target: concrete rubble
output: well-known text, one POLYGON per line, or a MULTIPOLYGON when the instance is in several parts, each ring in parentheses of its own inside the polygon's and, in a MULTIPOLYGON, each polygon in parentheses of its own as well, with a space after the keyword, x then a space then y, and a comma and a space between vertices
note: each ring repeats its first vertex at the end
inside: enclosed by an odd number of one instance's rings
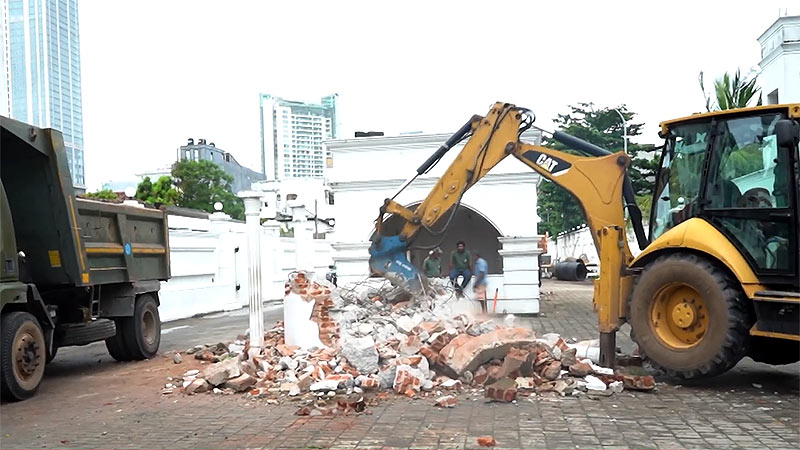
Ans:
POLYGON ((251 399, 266 399, 268 404, 286 401, 300 401, 298 415, 329 415, 341 412, 361 412, 371 402, 386 398, 390 392, 411 398, 428 397, 439 407, 456 407, 459 396, 482 396, 490 401, 513 402, 522 397, 579 395, 585 392, 621 393, 625 390, 650 391, 656 389, 652 376, 628 374, 596 365, 590 340, 570 345, 557 334, 549 333, 538 338, 531 330, 517 326, 513 317, 487 317, 480 313, 480 304, 454 295, 443 280, 433 280, 431 294, 413 299, 383 280, 372 279, 353 285, 336 288, 325 282, 312 280, 304 272, 295 272, 286 284, 286 296, 307 303, 308 320, 315 325, 303 331, 316 334, 300 337, 295 331, 293 343, 286 342, 287 332, 282 321, 265 333, 265 347, 260 354, 249 356, 249 339, 242 335, 232 342, 196 346, 186 351, 207 366, 203 369, 187 371, 182 377, 169 379, 162 393, 181 392, 191 395, 207 392, 213 395, 243 392, 251 399))

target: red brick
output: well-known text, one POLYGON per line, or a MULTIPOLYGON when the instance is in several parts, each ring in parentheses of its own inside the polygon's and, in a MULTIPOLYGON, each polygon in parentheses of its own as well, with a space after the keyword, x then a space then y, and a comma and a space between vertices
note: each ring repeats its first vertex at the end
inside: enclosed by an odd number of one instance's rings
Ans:
POLYGON ((559 377, 561 369, 561 361, 551 361, 550 363, 542 367, 540 374, 543 378, 550 381, 555 380, 559 377))
POLYGON ((516 399, 517 391, 517 386, 515 381, 509 378, 504 378, 486 387, 485 392, 485 397, 495 400, 505 402, 510 402, 516 399))
POLYGON ((379 381, 374 378, 370 377, 363 380, 362 381, 360 387, 365 390, 369 390, 377 388, 379 384, 379 381))
POLYGON ((497 442, 495 440, 492 436, 482 436, 477 438, 477 444, 481 446, 487 447, 491 447, 496 446, 497 442))
POLYGON ((427 346, 424 346, 420 348, 420 354, 430 361, 437 361, 438 357, 438 353, 434 351, 434 350, 427 346))
POLYGON ((592 367, 588 364, 581 362, 577 362, 569 367, 569 374, 579 377, 583 377, 592 373, 592 367))

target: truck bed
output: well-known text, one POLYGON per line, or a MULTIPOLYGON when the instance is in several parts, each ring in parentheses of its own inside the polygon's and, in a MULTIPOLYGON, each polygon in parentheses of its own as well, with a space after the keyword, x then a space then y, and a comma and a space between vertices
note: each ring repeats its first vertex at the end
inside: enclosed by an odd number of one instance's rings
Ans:
POLYGON ((42 129, 0 116, 0 173, 12 215, 18 250, 27 255, 21 268, 22 281, 36 284, 43 287, 65 285, 80 286, 148 280, 164 280, 169 278, 168 226, 165 214, 162 210, 109 203, 77 198, 71 181, 63 140, 60 132, 50 129, 42 129))

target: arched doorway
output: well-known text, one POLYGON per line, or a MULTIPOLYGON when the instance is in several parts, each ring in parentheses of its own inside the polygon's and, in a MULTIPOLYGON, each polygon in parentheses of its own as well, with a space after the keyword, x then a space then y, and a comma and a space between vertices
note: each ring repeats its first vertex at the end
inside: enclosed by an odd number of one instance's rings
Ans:
MULTIPOLYGON (((490 274, 499 274, 503 273, 502 259, 499 254, 500 244, 497 238, 501 236, 500 231, 486 218, 476 210, 462 203, 456 212, 446 232, 442 235, 432 235, 428 230, 421 228, 410 247, 410 261, 416 268, 421 268, 424 260, 427 256, 430 248, 438 243, 443 252, 442 257, 442 269, 445 276, 450 272, 450 253, 455 250, 457 242, 464 241, 474 260, 475 254, 479 254, 487 261, 490 274)), ((398 235, 404 223, 398 216, 391 215, 385 219, 382 228, 385 236, 398 235)), ((449 211, 431 228, 436 231, 443 228, 449 216, 449 211)), ((413 210, 421 203, 417 202, 406 207, 413 210)))

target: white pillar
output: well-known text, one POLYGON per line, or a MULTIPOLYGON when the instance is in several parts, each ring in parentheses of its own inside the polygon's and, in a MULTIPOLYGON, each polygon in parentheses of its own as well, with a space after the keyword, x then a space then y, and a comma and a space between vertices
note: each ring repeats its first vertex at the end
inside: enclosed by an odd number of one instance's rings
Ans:
POLYGON ((502 248, 499 252, 503 259, 503 297, 498 299, 496 313, 516 313, 539 314, 539 274, 538 255, 543 251, 537 246, 542 236, 518 236, 516 237, 499 237, 502 248))
POLYGON ((292 224, 294 232, 295 252, 296 263, 295 266, 296 270, 304 270, 310 272, 314 270, 313 224, 309 222, 307 212, 304 204, 293 200, 289 205, 292 212, 292 224))
POLYGON ((336 243, 332 244, 334 253, 333 258, 337 273, 338 283, 341 286, 348 283, 362 281, 370 275, 369 264, 369 249, 371 242, 365 242, 343 243, 336 243))
POLYGON ((261 234, 260 217, 260 212, 262 204, 261 192, 245 191, 238 194, 244 200, 248 241, 248 274, 250 349, 250 354, 255 355, 259 354, 264 343, 264 323, 261 278, 260 238, 261 234))

